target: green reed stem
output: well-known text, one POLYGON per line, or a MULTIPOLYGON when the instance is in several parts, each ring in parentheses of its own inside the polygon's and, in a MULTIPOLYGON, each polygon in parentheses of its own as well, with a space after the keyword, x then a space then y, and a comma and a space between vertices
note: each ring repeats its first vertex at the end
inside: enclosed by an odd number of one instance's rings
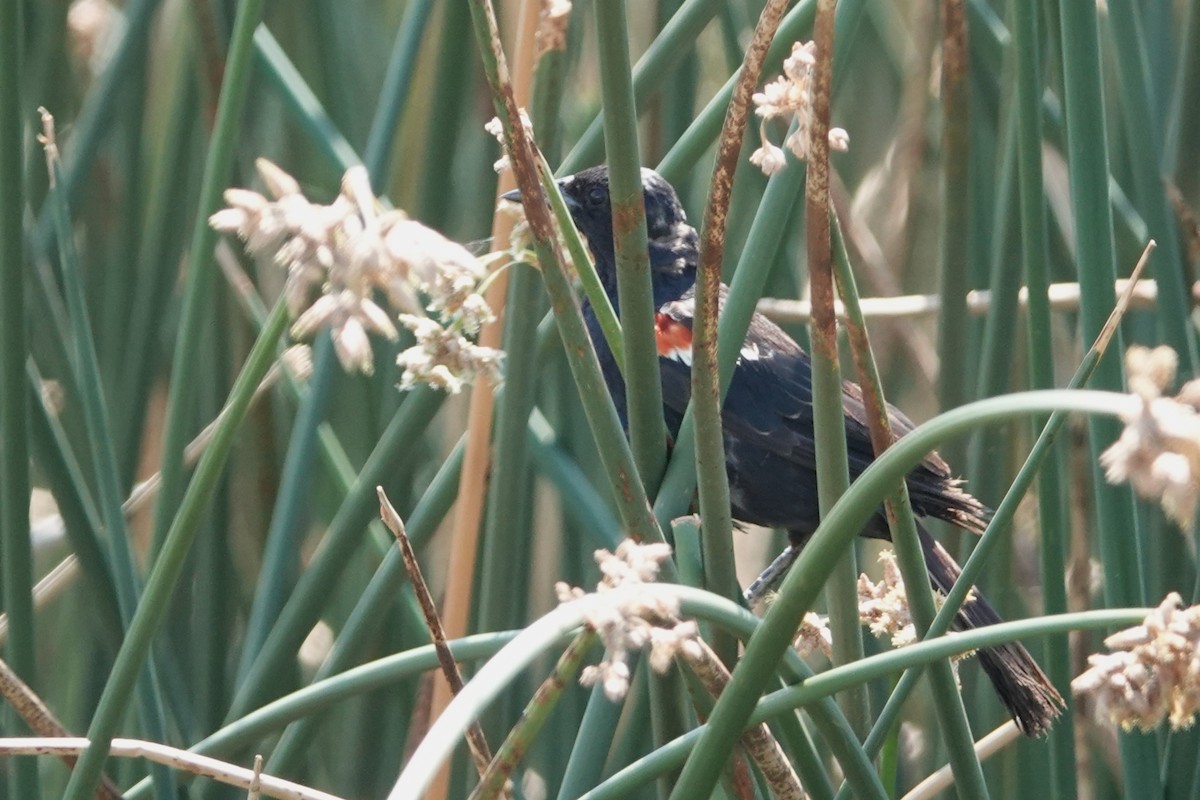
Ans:
POLYGON ((629 68, 630 58, 625 0, 597 0, 594 4, 600 65, 602 103, 606 111, 604 127, 617 275, 618 303, 625 341, 624 374, 629 436, 635 462, 648 494, 653 497, 665 466, 667 434, 662 407, 662 394, 655 334, 655 308, 650 269, 634 92, 629 68))
MULTIPOLYGON (((1052 323, 1047 292, 1049 282, 1047 212, 1042 168, 1041 67, 1040 10, 1030 3, 1017 3, 1011 7, 1016 89, 1018 184, 1022 254, 1028 291, 1028 345, 1031 389, 1047 389, 1055 386, 1052 323)), ((1048 463, 1038 473, 1038 507, 1045 615, 1067 612, 1066 563, 1069 529, 1066 517, 1064 490, 1065 465, 1061 449, 1048 452, 1048 463)), ((1055 796, 1074 797, 1077 793, 1075 770, 1074 721, 1071 714, 1064 714, 1049 731, 1050 759, 1050 785, 1055 796)), ((1069 645, 1063 636, 1047 640, 1045 662, 1047 675, 1062 697, 1070 697, 1071 671, 1069 645)), ((1033 420, 1033 425, 1050 431, 1048 420, 1033 420)), ((1033 451, 1041 447, 1040 437, 1033 451)), ((1032 451, 1026 463, 1034 461, 1032 451)))
POLYGON ((287 328, 288 320, 286 305, 281 302, 273 310, 232 389, 229 400, 209 446, 201 457, 194 478, 183 498, 148 578, 143 594, 116 659, 88 731, 91 745, 81 756, 69 781, 65 796, 66 800, 82 800, 94 794, 108 751, 108 747, 127 705, 129 693, 142 668, 189 554, 195 536, 257 386, 273 361, 276 344, 287 328))
MULTIPOLYGON (((27 354, 27 326, 24 289, 26 262, 23 226, 25 207, 23 168, 25 121, 21 99, 21 52, 25 29, 21 20, 21 3, 4 3, 0 9, 0 188, 0 285, 5 286, 0 298, 0 433, 3 449, 0 453, 0 583, 3 610, 8 614, 10 632, 5 654, 14 671, 32 686, 36 684, 35 630, 32 592, 33 572, 29 524, 30 489, 27 397, 25 393, 25 365, 27 354)), ((16 759, 9 779, 13 796, 38 796, 37 763, 31 759, 16 759)), ((0 711, 7 728, 12 709, 0 711)))
MULTIPOLYGON (((1084 339, 1093 340, 1099 334, 1114 303, 1115 255, 1110 205, 1106 126, 1097 12, 1095 5, 1067 1, 1060 3, 1065 112, 1067 123, 1067 150, 1079 280, 1081 288, 1081 320, 1084 339)), ((1138 605, 1145 602, 1140 536, 1130 488, 1106 485, 1097 461, 1102 446, 1117 437, 1118 427, 1112 420, 1089 420, 1092 477, 1096 490, 1096 518, 1104 575, 1104 598, 1110 606, 1138 605)), ((1127 796, 1161 794, 1158 747, 1153 737, 1135 733, 1121 733, 1119 739, 1127 796)), ((1118 389, 1123 385, 1121 365, 1117 357, 1100 361, 1095 375, 1098 388, 1118 389)), ((1125 351, 1118 331, 1114 344, 1118 353, 1125 351)))
POLYGON ((208 217, 217 210, 230 175, 240 129, 240 120, 251 77, 254 34, 262 17, 264 0, 242 0, 238 8, 219 99, 216 120, 206 162, 188 258, 188 269, 179 332, 172 363, 161 463, 162 483, 156 508, 153 556, 159 551, 175 516, 184 485, 183 449, 188 439, 201 342, 210 310, 215 276, 211 257, 218 236, 208 223, 208 217))

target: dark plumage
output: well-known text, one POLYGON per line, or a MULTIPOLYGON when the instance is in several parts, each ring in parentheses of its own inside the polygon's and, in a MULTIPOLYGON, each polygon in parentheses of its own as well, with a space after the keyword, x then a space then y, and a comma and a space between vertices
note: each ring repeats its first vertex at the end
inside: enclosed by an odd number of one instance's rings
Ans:
MULTIPOLYGON (((794 544, 803 544, 819 523, 813 432, 811 366, 808 355, 781 328, 757 313, 752 319, 723 408, 724 440, 733 516, 740 521, 787 529, 794 544)), ((676 435, 690 396, 691 331, 699 240, 670 185, 652 170, 642 172, 665 417, 672 436, 676 435)), ((1058 714, 1063 701, 1025 648, 1016 643, 979 652, 982 665, 1020 729, 1031 736, 1043 733, 1058 714)), ((559 182, 577 226, 591 247, 599 277, 613 304, 617 306, 616 273, 607 169, 596 166, 559 182)), ((906 478, 915 513, 936 518, 981 534, 992 512, 958 485, 944 459, 932 452, 906 478)), ((842 391, 851 479, 855 479, 874 459, 863 403, 857 386, 846 382, 842 391)), ((583 310, 612 398, 625 421, 625 390, 622 377, 589 303, 583 310)), ((923 527, 919 530, 933 587, 948 592, 961 569, 923 527)), ((1001 621, 994 609, 976 592, 958 615, 959 628, 979 627, 1001 621)), ((880 508, 863 531, 863 535, 890 540, 886 517, 880 508)), ((914 425, 901 411, 888 406, 894 437, 911 431, 914 425)), ((726 289, 722 285, 720 303, 724 303, 726 289)))

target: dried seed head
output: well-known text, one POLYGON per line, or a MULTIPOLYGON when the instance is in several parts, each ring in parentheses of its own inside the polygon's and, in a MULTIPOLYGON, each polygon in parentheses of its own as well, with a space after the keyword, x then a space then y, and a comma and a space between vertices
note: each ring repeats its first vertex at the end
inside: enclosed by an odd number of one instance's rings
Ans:
POLYGON ((1089 655, 1089 668, 1071 683, 1076 694, 1088 694, 1095 699, 1098 713, 1105 714, 1125 730, 1139 729, 1149 732, 1166 720, 1174 730, 1190 727, 1200 711, 1200 605, 1183 609, 1180 595, 1172 592, 1140 625, 1116 633, 1106 639, 1105 644, 1116 652, 1089 655))
POLYGON ((292 375, 296 381, 303 383, 307 381, 311 376, 313 369, 312 348, 304 344, 296 344, 286 349, 281 357, 281 361, 292 375))
POLYGON ((651 667, 660 672, 667 670, 676 656, 687 653, 699 654, 698 628, 694 622, 679 620, 678 598, 660 591, 626 591, 655 580, 664 560, 670 557, 670 547, 664 544, 639 544, 625 539, 614 553, 599 549, 595 555, 602 577, 595 593, 587 594, 564 583, 556 584, 556 591, 561 603, 579 603, 588 626, 596 631, 605 646, 605 655, 600 664, 586 668, 581 674, 580 683, 586 686, 601 684, 610 699, 616 701, 623 697, 628 688, 629 672, 626 660, 630 651, 649 646, 651 667))
POLYGON ((859 575, 858 586, 859 614, 862 623, 867 625, 876 637, 890 636, 893 646, 904 646, 915 641, 915 630, 907 600, 904 583, 894 553, 890 550, 883 550, 878 559, 883 565, 883 579, 875 584, 865 573, 859 575))
POLYGON ((397 362, 404 370, 401 380, 401 388, 408 388, 418 383, 426 383, 452 393, 458 393, 469 382, 482 373, 494 382, 499 381, 502 352, 474 344, 453 327, 443 327, 430 318, 401 313, 400 322, 416 336, 416 344, 399 355, 397 362))
POLYGON ((537 57, 548 51, 555 50, 565 50, 570 14, 572 7, 570 0, 542 0, 542 6, 539 17, 539 23, 535 38, 535 45, 537 57))
POLYGON ((807 612, 804 617, 794 639, 793 646, 802 658, 807 658, 817 652, 823 653, 827 658, 832 656, 832 633, 829 627, 827 619, 814 612, 807 612))
POLYGON ((786 156, 785 151, 768 140, 763 129, 762 146, 753 152, 750 158, 752 164, 759 167, 764 174, 769 176, 780 172, 786 165, 786 156))
POLYGON ((366 169, 356 166, 345 173, 339 195, 328 205, 314 204, 303 195, 296 179, 266 159, 257 160, 258 172, 272 199, 247 189, 228 189, 224 195, 228 206, 211 216, 210 222, 217 230, 241 236, 252 254, 268 256, 288 272, 283 296, 295 319, 291 335, 304 339, 322 327, 330 327, 337 355, 346 370, 368 373, 374 368, 370 335, 396 340, 398 333, 393 314, 399 311, 421 321, 418 345, 400 356, 406 368, 402 388, 423 380, 450 391, 458 391, 477 374, 498 372, 500 352, 476 346, 467 339, 495 317, 479 291, 487 268, 466 249, 396 210, 385 210, 372 191, 366 169), (382 292, 392 310, 386 311, 374 300, 382 292), (426 308, 438 315, 438 320, 425 315, 426 308))
MULTIPOLYGON (((810 145, 810 130, 814 120, 812 95, 815 58, 815 42, 794 43, 791 54, 784 62, 782 75, 764 85, 762 90, 752 96, 756 114, 761 118, 760 129, 761 146, 750 157, 751 163, 770 176, 783 169, 786 163, 785 149, 791 151, 799 160, 808 160, 810 145), (770 141, 767 126, 772 118, 795 124, 792 132, 787 135, 781 148, 770 141)), ((844 151, 848 149, 849 141, 848 133, 842 128, 830 128, 828 134, 829 146, 835 150, 844 151)))
POLYGON ((277 201, 289 196, 300 194, 300 187, 297 181, 282 169, 266 158, 257 158, 255 164, 260 177, 268 190, 277 201))
MULTIPOLYGON (((875 583, 865 574, 861 574, 858 581, 859 619, 878 637, 889 636, 893 646, 899 647, 914 643, 916 639, 916 631, 911 614, 904 581, 893 550, 883 550, 878 557, 883 566, 883 576, 881 582, 875 583)), ((944 603, 944 596, 932 589, 937 607, 944 603)), ((971 654, 965 653, 956 658, 963 658, 971 654)), ((969 602, 973 595, 968 595, 969 602)))
POLYGON ((1129 407, 1120 417, 1126 426, 1118 440, 1101 454, 1100 462, 1110 483, 1129 482, 1140 496, 1159 502, 1167 515, 1183 529, 1190 529, 1196 503, 1200 496, 1200 413, 1195 402, 1200 396, 1200 383, 1192 381, 1185 385, 1177 398, 1161 396, 1174 382, 1177 363, 1176 353, 1168 347, 1155 348, 1133 347, 1126 352, 1126 364, 1129 386, 1133 393, 1129 407))
MULTIPOLYGON (((485 131, 497 139, 501 148, 502 156, 493 165, 495 172, 499 173, 510 168, 511 164, 507 150, 507 144, 505 139, 503 123, 498 117, 494 117, 484 124, 485 131)), ((521 122, 532 141, 533 133, 532 123, 525 109, 521 108, 520 113, 521 122)))

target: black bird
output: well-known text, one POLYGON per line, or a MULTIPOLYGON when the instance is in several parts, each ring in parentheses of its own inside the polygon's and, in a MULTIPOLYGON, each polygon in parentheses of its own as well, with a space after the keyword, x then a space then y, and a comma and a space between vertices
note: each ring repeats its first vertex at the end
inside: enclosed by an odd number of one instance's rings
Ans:
MULTIPOLYGON (((811 363, 808 355, 782 329, 760 314, 753 315, 722 410, 726 462, 733 517, 743 522, 786 529, 794 546, 802 545, 816 530, 819 520, 813 425, 811 363)), ((672 437, 677 435, 690 396, 691 341, 699 236, 690 224, 671 184, 647 168, 642 175, 665 420, 672 437)), ((980 662, 1020 730, 1033 737, 1044 733, 1063 708, 1062 699, 1025 647, 1016 643, 980 650, 980 662)), ((574 221, 590 246, 601 283, 619 315, 608 169, 600 165, 561 180, 559 184, 574 221)), ((906 477, 914 512, 940 519, 977 534, 982 533, 992 512, 958 485, 945 461, 934 451, 906 477)), ((855 479, 875 458, 858 385, 843 382, 843 405, 851 480, 855 479)), ((623 421, 627 421, 623 378, 590 303, 584 301, 583 312, 610 393, 623 421)), ((932 587, 947 593, 960 573, 960 567, 923 527, 918 527, 932 587)), ((1001 622, 997 613, 976 590, 957 616, 956 625, 964 630, 1001 622)), ((878 509, 862 532, 865 537, 891 539, 883 508, 878 509)), ((913 422, 889 404, 888 413, 895 438, 912 430, 913 422)), ((724 304, 727 288, 722 284, 719 303, 724 304)))

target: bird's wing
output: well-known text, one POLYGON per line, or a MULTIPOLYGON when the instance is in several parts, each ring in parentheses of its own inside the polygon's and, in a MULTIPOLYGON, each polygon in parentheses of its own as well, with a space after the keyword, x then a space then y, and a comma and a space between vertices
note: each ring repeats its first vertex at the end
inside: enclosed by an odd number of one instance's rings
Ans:
MULTIPOLYGON (((760 314, 753 315, 723 407, 723 422, 728 435, 803 464, 816 463, 813 435, 811 364, 808 354, 778 326, 760 314)), ((662 369, 664 404, 677 414, 682 414, 690 397, 691 331, 694 314, 694 298, 690 291, 678 300, 663 305, 656 316, 656 336, 662 369)), ((864 403, 858 385, 843 381, 843 404, 851 476, 859 475, 874 459, 864 403)), ((950 469, 936 453, 930 453, 916 469, 915 474, 940 482, 950 478, 950 469)), ((894 439, 911 431, 915 425, 902 412, 889 405, 889 415, 894 439)), ((721 306, 725 299, 725 287, 721 287, 721 306)))

